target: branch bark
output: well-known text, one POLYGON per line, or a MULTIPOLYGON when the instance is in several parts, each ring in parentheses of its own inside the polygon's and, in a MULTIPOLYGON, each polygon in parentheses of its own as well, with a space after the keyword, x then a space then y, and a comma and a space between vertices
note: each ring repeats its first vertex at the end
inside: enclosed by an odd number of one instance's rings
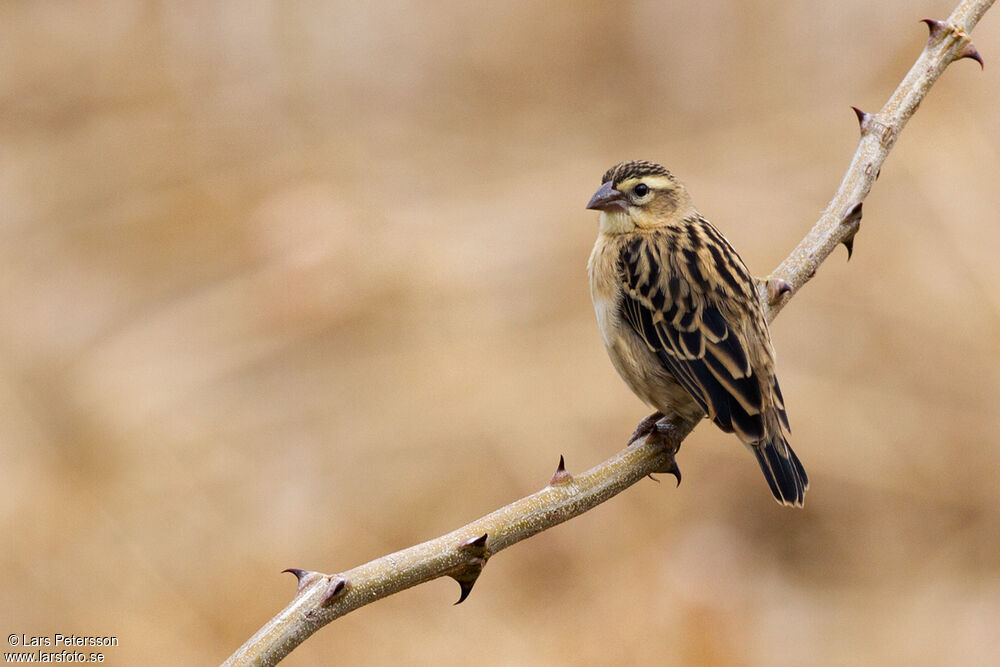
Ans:
MULTIPOLYGON (((447 534, 335 575, 289 569, 298 579, 298 590, 292 601, 249 639, 223 664, 228 665, 274 665, 321 627, 355 609, 418 584, 449 575, 461 585, 460 603, 466 598, 490 556, 518 542, 594 508, 650 474, 667 468, 684 437, 697 425, 691 422, 677 422, 671 438, 655 441, 649 440, 630 446, 576 478, 564 470, 562 461, 548 486, 447 534)), ((885 105, 874 115, 856 109, 861 131, 859 144, 840 186, 818 221, 784 261, 760 285, 760 294, 770 322, 840 243, 851 252, 861 219, 862 204, 903 127, 948 65, 960 58, 971 58, 983 64, 968 35, 995 0, 962 0, 946 21, 925 20, 931 33, 925 48, 885 105)))

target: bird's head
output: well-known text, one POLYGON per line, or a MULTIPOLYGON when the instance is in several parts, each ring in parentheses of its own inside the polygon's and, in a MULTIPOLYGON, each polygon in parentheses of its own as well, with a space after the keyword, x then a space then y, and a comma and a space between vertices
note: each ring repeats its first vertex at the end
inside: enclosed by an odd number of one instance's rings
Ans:
POLYGON ((627 161, 614 166, 604 174, 601 186, 587 204, 587 208, 600 211, 600 228, 603 233, 624 233, 678 223, 695 212, 689 196, 685 188, 667 169, 656 163, 645 161, 627 161))

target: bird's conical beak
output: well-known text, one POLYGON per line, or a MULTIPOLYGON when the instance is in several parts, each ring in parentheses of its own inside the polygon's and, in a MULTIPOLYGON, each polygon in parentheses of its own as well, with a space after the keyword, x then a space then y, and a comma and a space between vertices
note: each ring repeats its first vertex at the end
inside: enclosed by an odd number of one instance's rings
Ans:
POLYGON ((628 205, 624 197, 623 193, 615 189, 612 181, 604 182, 587 204, 586 208, 589 209, 606 211, 617 207, 623 209, 627 209, 628 205))

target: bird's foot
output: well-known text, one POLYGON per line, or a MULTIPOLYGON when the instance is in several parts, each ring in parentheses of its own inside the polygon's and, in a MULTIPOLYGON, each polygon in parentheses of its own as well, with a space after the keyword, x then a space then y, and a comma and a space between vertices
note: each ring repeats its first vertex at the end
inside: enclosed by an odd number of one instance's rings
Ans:
POLYGON ((658 411, 649 415, 641 420, 627 442, 627 446, 631 445, 651 434, 657 427, 657 423, 664 418, 664 414, 658 411))
POLYGON ((679 435, 677 426, 673 423, 669 417, 663 417, 656 421, 650 435, 651 439, 662 447, 667 458, 663 465, 654 472, 671 474, 676 478, 678 487, 681 481, 681 473, 675 459, 676 453, 679 449, 682 438, 679 435))

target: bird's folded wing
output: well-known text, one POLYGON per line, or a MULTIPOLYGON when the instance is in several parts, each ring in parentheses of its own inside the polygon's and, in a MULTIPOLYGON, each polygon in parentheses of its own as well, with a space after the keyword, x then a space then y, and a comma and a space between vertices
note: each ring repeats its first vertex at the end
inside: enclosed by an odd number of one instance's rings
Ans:
MULTIPOLYGON (((755 373, 737 328, 727 320, 717 304, 718 297, 710 284, 698 281, 710 267, 703 267, 694 277, 682 271, 670 271, 661 262, 660 252, 651 246, 651 240, 644 238, 623 248, 619 264, 620 275, 624 296, 620 307, 623 318, 719 427, 728 432, 734 432, 746 443, 759 441, 765 434, 765 397, 762 392, 761 378, 755 373)), ((774 398, 780 402, 780 390, 775 386, 774 398)), ((777 405, 780 417, 784 420, 782 405, 777 405)))

